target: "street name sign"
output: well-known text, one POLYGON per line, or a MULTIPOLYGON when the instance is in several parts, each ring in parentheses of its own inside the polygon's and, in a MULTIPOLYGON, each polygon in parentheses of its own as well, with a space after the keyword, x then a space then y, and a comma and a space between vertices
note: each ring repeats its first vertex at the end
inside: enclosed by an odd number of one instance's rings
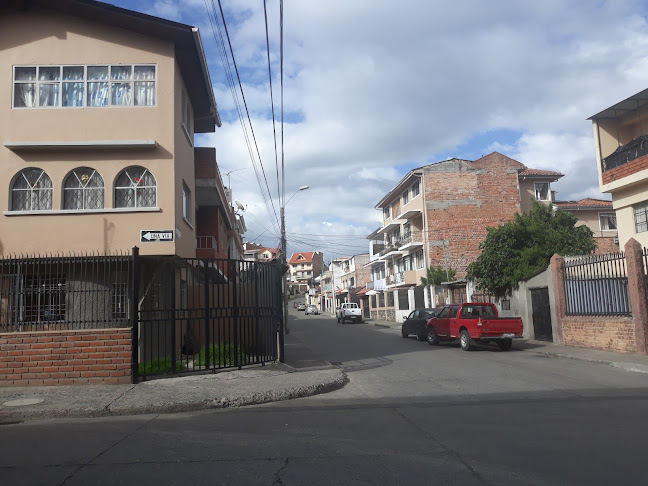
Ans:
POLYGON ((141 230, 140 235, 140 242, 170 242, 174 241, 174 232, 171 230, 141 230))

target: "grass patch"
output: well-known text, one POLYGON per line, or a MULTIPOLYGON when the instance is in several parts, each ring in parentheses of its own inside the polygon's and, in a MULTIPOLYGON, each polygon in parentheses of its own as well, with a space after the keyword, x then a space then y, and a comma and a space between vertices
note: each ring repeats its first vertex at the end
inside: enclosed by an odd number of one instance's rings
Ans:
MULTIPOLYGON (((172 362, 171 357, 158 358, 160 359, 146 361, 138 364, 138 370, 140 375, 145 375, 160 374, 165 373, 172 372, 172 362)), ((185 369, 185 365, 181 362, 176 361, 176 371, 181 371, 185 369)))
MULTIPOLYGON (((233 366, 235 363, 235 356, 239 355, 239 364, 244 364, 249 360, 246 352, 242 351, 240 347, 236 348, 232 343, 220 343, 218 344, 214 344, 209 347, 210 351, 210 365, 225 366, 233 366)), ((205 366, 205 361, 206 348, 203 347, 195 360, 195 364, 198 366, 205 366)))

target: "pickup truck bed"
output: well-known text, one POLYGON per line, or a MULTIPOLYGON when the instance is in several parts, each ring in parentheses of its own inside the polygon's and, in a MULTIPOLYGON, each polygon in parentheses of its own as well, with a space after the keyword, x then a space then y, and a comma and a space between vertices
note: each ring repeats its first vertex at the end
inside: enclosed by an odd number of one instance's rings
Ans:
POLYGON ((509 350, 512 345, 512 340, 522 338, 523 326, 520 318, 497 317, 497 309, 494 304, 486 303, 467 303, 456 305, 446 306, 438 315, 427 322, 428 338, 428 343, 433 345, 445 340, 459 340, 462 348, 467 351, 472 349, 476 343, 482 343, 495 342, 503 350, 509 350))

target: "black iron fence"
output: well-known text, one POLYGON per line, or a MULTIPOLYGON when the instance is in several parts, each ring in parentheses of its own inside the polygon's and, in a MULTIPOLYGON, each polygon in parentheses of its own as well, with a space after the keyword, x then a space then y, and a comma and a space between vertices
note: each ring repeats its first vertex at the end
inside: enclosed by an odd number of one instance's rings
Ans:
POLYGON ((119 254, 106 256, 83 254, 84 255, 30 257, 20 256, 0 259, 0 332, 21 332, 51 330, 70 330, 130 327, 130 323, 132 256, 128 254, 119 254))
POLYGON ((166 373, 202 371, 266 363, 277 359, 279 355, 278 341, 282 331, 282 269, 279 264, 220 259, 185 259, 173 256, 139 256, 136 247, 132 254, 19 257, 0 258, 0 332, 16 332, 118 328, 133 327, 133 379, 166 373))
POLYGON ((621 252, 612 254, 600 255, 594 255, 565 259, 564 268, 565 278, 566 314, 572 316, 624 316, 631 315, 631 306, 629 296, 625 254, 621 252))
POLYGON ((266 363, 278 358, 277 338, 281 328, 282 317, 281 266, 277 263, 265 263, 220 259, 188 259, 141 256, 137 261, 141 278, 139 285, 138 347, 136 351, 139 365, 136 373, 142 377, 168 372, 202 371, 266 363))

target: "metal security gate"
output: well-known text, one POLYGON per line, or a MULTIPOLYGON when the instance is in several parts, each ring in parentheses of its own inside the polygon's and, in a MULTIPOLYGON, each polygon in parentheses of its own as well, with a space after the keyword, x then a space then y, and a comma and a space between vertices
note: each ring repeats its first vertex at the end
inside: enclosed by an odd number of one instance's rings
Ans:
POLYGON ((545 288, 531 289, 532 311, 532 317, 535 339, 538 340, 552 342, 553 338, 550 310, 550 303, 549 299, 548 288, 544 287, 545 288))
POLYGON ((282 322, 281 266, 277 264, 220 259, 184 259, 176 257, 135 256, 133 289, 139 303, 133 311, 133 322, 137 323, 134 335, 134 379, 169 373, 202 372, 272 362, 278 358, 278 340, 282 322))

